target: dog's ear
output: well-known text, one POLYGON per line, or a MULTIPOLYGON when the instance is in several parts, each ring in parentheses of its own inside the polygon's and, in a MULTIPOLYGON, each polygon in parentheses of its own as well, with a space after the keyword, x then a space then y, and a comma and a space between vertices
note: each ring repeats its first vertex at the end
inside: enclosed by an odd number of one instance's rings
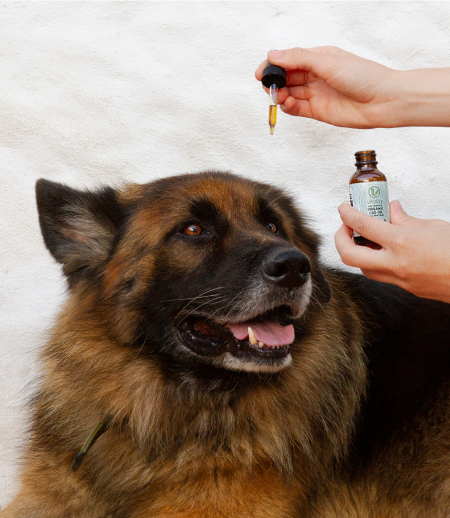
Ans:
POLYGON ((313 290, 313 294, 316 300, 321 303, 327 303, 331 300, 332 294, 332 289, 330 284, 327 279, 321 266, 317 265, 313 269, 312 274, 313 290))
POLYGON ((63 265, 63 270, 69 281, 69 286, 73 286, 78 280, 91 274, 108 259, 113 241, 123 219, 123 212, 120 207, 114 189, 106 187, 93 192, 76 190, 55 182, 41 179, 36 182, 36 194, 40 225, 45 244, 55 259, 63 265))

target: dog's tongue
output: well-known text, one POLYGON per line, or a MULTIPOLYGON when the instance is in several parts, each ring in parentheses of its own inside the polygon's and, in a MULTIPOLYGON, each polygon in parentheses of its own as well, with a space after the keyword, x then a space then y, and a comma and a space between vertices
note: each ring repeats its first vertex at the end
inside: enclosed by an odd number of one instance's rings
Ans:
POLYGON ((248 337, 248 327, 251 327, 257 340, 268 346, 281 346, 291 344, 295 338, 295 334, 293 325, 283 326, 273 320, 267 320, 262 322, 258 321, 251 321, 240 324, 229 324, 229 327, 236 339, 243 340, 248 337))

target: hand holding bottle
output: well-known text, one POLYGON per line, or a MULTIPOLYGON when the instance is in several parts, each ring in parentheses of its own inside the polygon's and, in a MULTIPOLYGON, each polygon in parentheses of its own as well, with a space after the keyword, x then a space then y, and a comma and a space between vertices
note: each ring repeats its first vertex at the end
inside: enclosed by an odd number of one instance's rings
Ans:
POLYGON ((359 267, 364 275, 375 280, 395 284, 420 297, 450 302, 450 223, 440 220, 427 220, 411 217, 403 211, 400 201, 392 201, 390 205, 391 224, 361 213, 346 203, 338 207, 343 224, 336 234, 335 239, 336 247, 344 264, 359 267), (353 230, 379 244, 383 248, 376 250, 356 245, 352 238, 353 230))

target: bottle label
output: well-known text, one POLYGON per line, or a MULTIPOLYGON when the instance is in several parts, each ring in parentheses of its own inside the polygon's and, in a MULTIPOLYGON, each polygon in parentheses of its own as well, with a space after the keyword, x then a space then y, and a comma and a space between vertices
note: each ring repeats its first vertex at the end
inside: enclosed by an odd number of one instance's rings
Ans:
MULTIPOLYGON (((372 182, 364 182, 349 184, 350 202, 355 209, 368 215, 387 222, 390 222, 389 211, 389 202, 387 182, 385 181, 376 181, 372 182)), ((354 231, 354 237, 359 237, 358 233, 354 231)))

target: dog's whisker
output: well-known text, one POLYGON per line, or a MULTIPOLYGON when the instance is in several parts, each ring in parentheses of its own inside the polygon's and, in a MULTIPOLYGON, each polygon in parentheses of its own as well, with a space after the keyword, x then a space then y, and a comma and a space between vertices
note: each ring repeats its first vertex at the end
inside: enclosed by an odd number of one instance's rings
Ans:
MULTIPOLYGON (((208 295, 206 295, 206 294, 216 290, 216 287, 212 289, 208 290, 197 296, 190 299, 190 301, 179 311, 184 311, 190 304, 194 302, 198 299, 207 297, 208 295)), ((212 297, 214 297, 218 295, 219 294, 213 293, 208 296, 212 297)), ((224 287, 219 287, 217 289, 221 289, 224 287)))
MULTIPOLYGON (((235 297, 219 308, 218 308, 213 312, 212 316, 214 316, 219 312, 225 310, 232 304, 235 299, 241 295, 244 290, 245 289, 241 289, 241 290, 235 297)), ((226 315, 225 319, 226 318, 229 316, 229 312, 228 311, 226 315)))
POLYGON ((267 206, 268 207, 269 207, 279 199, 284 197, 283 193, 282 195, 279 196, 270 202, 267 206))
MULTIPOLYGON (((197 311, 202 307, 209 303, 214 302, 224 297, 220 296, 217 296, 216 299, 209 300, 201 304, 197 307, 192 310, 186 315, 185 315, 181 321, 177 322, 178 326, 182 323, 191 315, 196 311, 197 311)), ((186 309, 184 308, 178 312, 176 317, 175 318, 176 321, 176 318, 186 309)))
POLYGON ((214 316, 221 311, 226 311, 226 313, 224 316, 224 320, 227 320, 230 315, 231 311, 235 308, 230 308, 230 306, 245 290, 245 288, 242 288, 235 297, 234 297, 220 308, 217 309, 213 314, 214 316))
POLYGON ((202 302, 202 305, 212 302, 211 303, 218 299, 224 298, 224 296, 220 294, 216 293, 215 294, 211 294, 208 296, 203 296, 200 301, 200 297, 196 297, 192 299, 186 304, 178 311, 178 314, 186 310, 190 305, 196 301, 202 302), (206 301, 203 299, 207 299, 206 301))
POLYGON ((130 363, 134 361, 139 356, 147 341, 150 335, 150 332, 148 332, 139 349, 136 353, 134 357, 130 360, 130 363))
POLYGON ((245 288, 242 288, 237 294, 237 295, 232 298, 229 302, 228 306, 232 304, 235 300, 243 294, 245 290, 245 288))
POLYGON ((310 301, 312 304, 317 306, 317 305, 322 309, 324 308, 323 304, 322 304, 317 296, 316 294, 315 296, 315 290, 313 289, 311 294, 310 297, 310 301))
POLYGON ((270 186, 265 193, 264 192, 263 198, 266 198, 273 189, 275 187, 271 186, 270 186))
POLYGON ((195 300, 199 298, 201 298, 209 296, 210 295, 205 295, 208 293, 215 290, 224 289, 223 285, 219 287, 213 288, 204 292, 198 296, 185 298, 173 299, 168 299, 160 301, 162 302, 170 302, 174 301, 195 300))

